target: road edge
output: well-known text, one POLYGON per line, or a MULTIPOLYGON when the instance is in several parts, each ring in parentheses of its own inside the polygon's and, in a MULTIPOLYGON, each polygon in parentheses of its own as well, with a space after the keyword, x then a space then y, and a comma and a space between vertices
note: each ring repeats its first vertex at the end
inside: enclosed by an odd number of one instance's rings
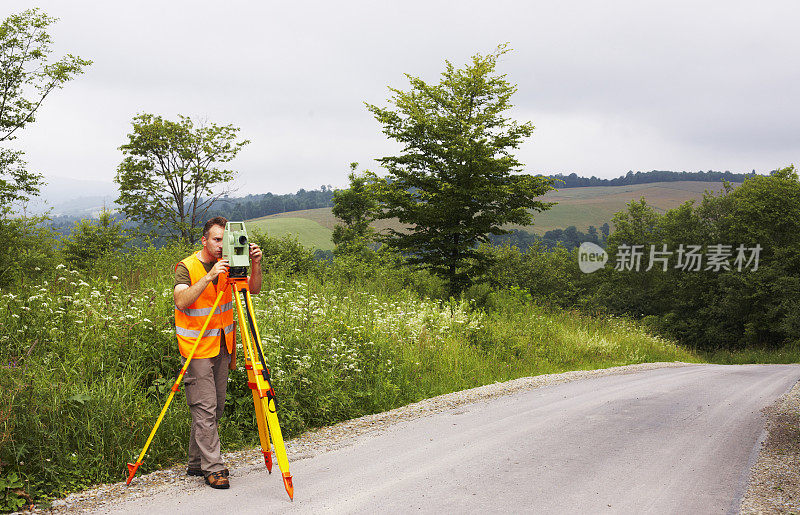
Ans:
POLYGON ((745 492, 739 507, 739 512, 745 514, 780 513, 800 513, 800 427, 800 380, 773 404, 762 410, 765 420, 765 426, 762 438, 756 448, 758 455, 750 471, 745 492))
MULTIPOLYGON (((430 415, 469 404, 539 388, 580 380, 615 375, 631 374, 653 369, 702 365, 677 361, 634 364, 600 369, 572 371, 524 377, 503 382, 498 382, 433 397, 387 411, 355 418, 329 426, 307 431, 297 437, 285 442, 290 462, 295 462, 350 445, 355 437, 365 434, 382 432, 397 423, 430 415)), ((104 512, 103 507, 110 504, 159 495, 167 490, 176 489, 192 490, 206 488, 201 478, 186 476, 185 465, 181 464, 140 475, 127 488, 124 481, 117 483, 100 485, 53 501, 48 509, 33 509, 29 513, 87 513, 104 512)), ((223 459, 231 472, 231 477, 235 478, 264 471, 263 456, 258 448, 223 453, 223 459)))

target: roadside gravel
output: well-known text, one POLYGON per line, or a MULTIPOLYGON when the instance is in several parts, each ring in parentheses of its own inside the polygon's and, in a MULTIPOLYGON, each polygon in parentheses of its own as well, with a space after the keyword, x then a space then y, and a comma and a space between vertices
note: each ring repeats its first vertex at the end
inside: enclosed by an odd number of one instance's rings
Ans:
MULTIPOLYGON (((575 371, 522 378, 438 396, 385 412, 362 417, 304 433, 299 437, 286 442, 287 453, 291 462, 313 457, 319 454, 343 447, 360 435, 381 431, 398 422, 426 416, 463 405, 508 394, 586 378, 629 373, 655 368, 686 366, 686 362, 662 363, 632 365, 587 371, 575 371)), ((187 491, 207 488, 202 478, 186 476, 185 465, 181 464, 144 475, 137 475, 128 488, 124 483, 106 484, 56 500, 48 510, 34 509, 33 513, 85 513, 102 512, 104 506, 120 501, 159 495, 169 490, 182 490, 187 491)), ((223 457, 231 473, 232 480, 264 467, 263 458, 259 448, 225 453, 223 457)))
POLYGON ((766 420, 766 432, 758 458, 752 469, 747 489, 741 507, 742 514, 800 513, 800 382, 774 404, 763 410, 766 420))
MULTIPOLYGON (((545 386, 594 377, 633 373, 656 368, 690 366, 690 363, 668 362, 632 365, 589 371, 576 371, 522 378, 502 383, 497 383, 431 398, 386 412, 362 417, 305 433, 299 437, 286 442, 289 459, 294 462, 349 445, 352 440, 361 435, 383 431, 398 422, 426 416, 479 401, 545 386)), ((180 465, 136 477, 129 488, 123 482, 103 485, 54 501, 49 510, 34 510, 34 513, 84 513, 103 512, 105 507, 121 501, 154 496, 170 491, 191 491, 206 488, 202 478, 185 476, 185 465, 180 465)), ((793 506, 790 511, 800 511, 800 497, 797 493, 797 473, 789 475, 790 470, 778 481, 767 478, 777 465, 773 461, 761 466, 765 451, 755 466, 748 493, 741 508, 749 513, 769 513, 786 511, 786 508, 764 509, 773 506, 793 506), (788 501, 795 504, 785 504, 789 489, 788 501), (754 490, 754 484, 763 488, 754 490)), ((233 478, 247 475, 264 466, 260 448, 226 453, 224 457, 233 478)), ((797 439, 800 399, 800 388, 796 387, 779 404, 790 398, 795 403, 779 409, 782 414, 794 410, 795 426, 794 452, 779 455, 783 469, 792 469, 788 465, 793 462, 796 468, 796 458, 800 453, 800 443, 797 439)), ((771 424, 773 420, 783 421, 785 417, 778 420, 767 412, 771 424)))

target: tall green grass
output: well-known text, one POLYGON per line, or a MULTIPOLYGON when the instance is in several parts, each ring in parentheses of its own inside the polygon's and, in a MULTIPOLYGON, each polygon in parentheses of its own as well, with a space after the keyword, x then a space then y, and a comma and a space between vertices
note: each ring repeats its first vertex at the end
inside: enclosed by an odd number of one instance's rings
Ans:
POLYGON ((788 346, 779 349, 759 348, 753 348, 734 351, 722 350, 711 352, 697 352, 705 361, 718 364, 789 364, 800 363, 800 348, 793 346, 788 346))
MULTIPOLYGON (((257 319, 279 399, 281 425, 286 436, 362 415, 383 411, 438 394, 529 375, 655 361, 698 361, 698 357, 624 319, 594 317, 535 306, 518 290, 491 292, 491 301, 481 309, 471 300, 436 300, 444 289, 438 280, 426 274, 407 271, 390 261, 366 264, 342 258, 329 265, 314 262, 289 241, 273 241, 257 235, 267 252, 263 292, 253 298, 257 319)), ((38 498, 57 496, 97 483, 124 480, 127 463, 137 456, 161 408, 180 365, 173 329, 172 268, 190 248, 142 249, 128 255, 108 258, 87 274, 60 266, 37 284, 27 283, 0 294, 0 388, 4 392, 0 404, 0 477, 17 472, 25 479, 25 490, 38 498)), ((220 435, 227 450, 257 444, 252 398, 243 369, 232 372, 220 435)), ((185 460, 190 418, 181 392, 175 398, 144 461, 142 472, 185 460)))

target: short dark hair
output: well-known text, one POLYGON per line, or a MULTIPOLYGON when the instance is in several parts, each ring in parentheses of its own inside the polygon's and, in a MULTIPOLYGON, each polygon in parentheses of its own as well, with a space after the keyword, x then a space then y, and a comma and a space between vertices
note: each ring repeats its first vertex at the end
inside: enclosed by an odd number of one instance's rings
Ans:
POLYGON ((228 221, 227 219, 221 216, 217 216, 207 221, 203 228, 203 237, 207 237, 211 227, 215 226, 219 226, 224 229, 228 221))

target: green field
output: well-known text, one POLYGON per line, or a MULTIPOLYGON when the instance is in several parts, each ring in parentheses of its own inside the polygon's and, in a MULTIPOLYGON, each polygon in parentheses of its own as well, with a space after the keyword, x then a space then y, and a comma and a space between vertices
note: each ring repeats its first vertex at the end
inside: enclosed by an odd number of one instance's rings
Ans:
MULTIPOLYGON (((623 186, 610 186, 571 188, 548 192, 542 200, 558 203, 551 210, 534 215, 534 225, 525 227, 509 226, 515 229, 523 229, 541 235, 550 230, 567 227, 573 225, 581 231, 586 231, 591 224, 598 228, 604 223, 610 223, 614 214, 624 209, 628 202, 644 197, 659 212, 664 212, 689 200, 701 200, 705 190, 719 191, 723 186, 718 182, 686 181, 675 181, 623 186)), ((336 218, 331 212, 331 208, 319 208, 272 215, 254 220, 260 222, 266 222, 271 235, 297 234, 301 242, 316 248, 331 249, 330 235, 337 222, 336 218), (311 243, 310 237, 300 233, 300 227, 295 227, 287 221, 301 219, 311 221, 320 239, 323 230, 328 230, 326 246, 311 243), (286 225, 282 225, 278 220, 287 220, 286 225)), ((379 220, 372 225, 380 231, 388 227, 397 228, 398 224, 396 220, 379 220)))
POLYGON ((265 217, 247 221, 247 227, 249 231, 257 231, 264 232, 270 236, 279 238, 290 234, 296 236, 301 244, 307 247, 324 250, 333 250, 334 246, 331 239, 332 230, 310 218, 299 216, 288 216, 284 217, 265 217))
POLYGON ((252 222, 271 221, 289 218, 301 218, 313 221, 324 228, 326 228, 332 232, 336 224, 339 223, 337 219, 332 213, 332 208, 318 208, 316 209, 308 209, 270 215, 252 220, 252 222))
POLYGON ((721 183, 715 182, 685 181, 676 181, 624 186, 571 188, 549 192, 544 196, 544 200, 558 203, 554 208, 534 216, 534 225, 523 228, 540 235, 550 230, 567 227, 573 225, 578 229, 584 231, 591 225, 598 227, 606 222, 610 224, 614 214, 624 209, 627 203, 642 197, 660 213, 676 207, 689 200, 701 200, 705 190, 720 191, 722 187, 721 183))

